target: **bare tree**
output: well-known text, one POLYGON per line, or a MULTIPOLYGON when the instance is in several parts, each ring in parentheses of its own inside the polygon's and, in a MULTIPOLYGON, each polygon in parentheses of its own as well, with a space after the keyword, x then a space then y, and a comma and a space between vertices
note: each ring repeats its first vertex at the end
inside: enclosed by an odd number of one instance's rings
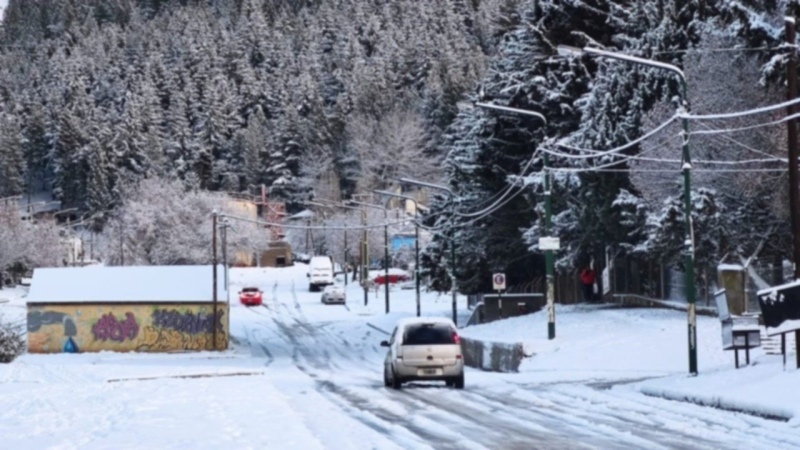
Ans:
POLYGON ((29 220, 25 220, 14 202, 0 204, 0 271, 7 270, 12 266, 17 265, 26 269, 57 266, 66 253, 66 248, 60 236, 59 229, 54 220, 43 220, 36 222, 29 220))
POLYGON ((358 155, 361 167, 361 174, 359 185, 361 191, 369 192, 373 189, 384 188, 393 183, 399 177, 406 177, 435 182, 435 177, 440 174, 439 159, 427 153, 425 149, 426 135, 422 118, 416 112, 404 107, 398 107, 381 118, 376 118, 356 114, 348 120, 347 128, 350 144, 358 155))
MULTIPOLYGON (((212 260, 212 215, 214 211, 235 216, 240 216, 233 201, 225 195, 203 191, 185 191, 181 182, 158 179, 143 180, 131 193, 105 228, 105 254, 110 264, 142 264, 147 265, 206 264, 212 260)), ((231 221, 227 237, 230 252, 242 251, 259 252, 267 247, 269 233, 254 223, 231 221)))

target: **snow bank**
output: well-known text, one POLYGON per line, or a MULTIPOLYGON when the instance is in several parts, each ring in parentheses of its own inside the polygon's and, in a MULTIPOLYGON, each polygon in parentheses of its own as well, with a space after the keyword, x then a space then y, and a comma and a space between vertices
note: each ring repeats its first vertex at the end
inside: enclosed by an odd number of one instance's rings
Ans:
POLYGON ((783 370, 780 357, 771 356, 759 359, 755 364, 737 370, 733 369, 722 370, 710 373, 704 373, 696 377, 671 377, 655 380, 649 380, 638 385, 638 389, 644 394, 673 400, 684 401, 776 419, 791 420, 796 425, 800 425, 800 392, 797 388, 800 383, 800 371, 793 369, 783 370))

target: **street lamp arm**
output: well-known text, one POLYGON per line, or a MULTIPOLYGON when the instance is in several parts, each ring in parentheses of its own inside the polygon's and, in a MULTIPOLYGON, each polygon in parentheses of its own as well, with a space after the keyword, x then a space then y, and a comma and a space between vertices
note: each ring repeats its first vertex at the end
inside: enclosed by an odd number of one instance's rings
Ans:
POLYGON ((486 103, 476 102, 475 105, 484 108, 526 115, 533 116, 539 118, 547 126, 547 121, 544 115, 534 111, 527 110, 504 106, 497 105, 486 103))
POLYGON ((684 72, 678 67, 674 65, 657 61, 620 53, 589 47, 581 49, 587 54, 635 63, 658 68, 670 71, 676 74, 680 79, 681 83, 685 84, 686 80, 684 72))
POLYGON ((449 188, 445 186, 416 180, 408 178, 401 178, 398 180, 404 183, 421 187, 425 187, 436 190, 442 191, 448 193, 451 197, 454 196, 453 191, 449 188))

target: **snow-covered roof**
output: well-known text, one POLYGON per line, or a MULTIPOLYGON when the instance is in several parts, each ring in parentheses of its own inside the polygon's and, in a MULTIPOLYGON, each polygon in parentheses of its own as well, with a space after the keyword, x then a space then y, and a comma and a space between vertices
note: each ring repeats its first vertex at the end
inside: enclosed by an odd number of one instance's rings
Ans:
POLYGON ((719 264, 716 268, 720 271, 743 271, 744 269, 745 268, 741 265, 737 264, 719 264))
MULTIPOLYGON (((27 303, 107 302, 213 302, 212 279, 212 265, 204 266, 130 266, 108 267, 100 266, 35 269, 27 303)), ((226 302, 228 297, 224 283, 224 266, 218 266, 217 301, 226 302)))
POLYGON ((786 320, 778 326, 773 328, 767 326, 766 329, 767 335, 772 336, 797 330, 800 330, 800 320, 786 320))
POLYGON ((774 292, 779 290, 783 290, 789 288, 800 286, 800 279, 795 281, 791 282, 785 284, 764 289, 757 291, 757 296, 763 296, 774 292))

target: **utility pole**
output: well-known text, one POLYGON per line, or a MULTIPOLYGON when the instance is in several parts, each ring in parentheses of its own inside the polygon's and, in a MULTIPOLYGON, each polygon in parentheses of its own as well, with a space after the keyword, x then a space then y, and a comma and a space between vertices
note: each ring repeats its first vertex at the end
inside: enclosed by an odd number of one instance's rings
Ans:
POLYGON ((227 248, 227 230, 230 226, 227 218, 223 217, 221 228, 222 232, 221 234, 222 252, 222 257, 224 269, 224 284, 227 292, 228 280, 228 271, 227 248))
POLYGON ((344 283, 346 287, 348 284, 348 260, 349 252, 347 236, 346 220, 347 220, 345 215, 344 239, 344 250, 343 261, 344 283))
MULTIPOLYGON (((450 273, 452 297, 452 319, 454 324, 458 325, 457 314, 457 287, 456 266, 455 233, 455 227, 453 224, 448 231, 448 236, 450 247, 450 273)), ((445 186, 424 182, 408 178, 400 178, 401 182, 440 191, 447 194, 450 204, 453 209, 455 218, 455 205, 454 200, 455 196, 454 192, 445 186)))
MULTIPOLYGON (((545 250, 546 278, 546 296, 548 316, 548 340, 555 339, 556 335, 555 309, 554 268, 554 256, 552 248, 545 250)), ((549 164, 549 155, 545 151, 543 163, 544 161, 545 203, 545 235, 549 237, 552 229, 552 213, 551 176, 549 164)))
POLYGON ((363 205, 361 209, 363 230, 362 237, 362 255, 361 262, 362 266, 361 279, 364 295, 364 305, 368 306, 368 288, 367 281, 369 277, 368 268, 368 248, 367 222, 366 209, 363 205))
POLYGON ((413 197, 396 193, 389 191, 375 190, 372 192, 379 194, 388 201, 388 198, 393 197, 411 201, 414 205, 415 244, 415 268, 414 272, 416 295, 416 316, 421 317, 420 283, 419 274, 419 220, 418 216, 419 206, 417 201, 413 197))
POLYGON ((369 207, 370 208, 379 209, 384 211, 384 257, 385 263, 384 267, 385 279, 385 307, 387 315, 390 309, 389 284, 389 253, 388 230, 388 212, 387 208, 374 204, 352 200, 348 203, 351 205, 359 205, 363 208, 369 207))
MULTIPOLYGON (((554 256, 552 247, 545 250, 546 287, 546 298, 548 314, 548 339, 555 339, 555 300, 554 277, 554 256)), ((544 233, 546 237, 550 237, 552 227, 551 220, 552 211, 551 190, 551 174, 549 168, 549 155, 545 151, 543 160, 545 181, 545 225, 544 233)), ((475 105, 482 108, 504 112, 527 115, 535 117, 542 121, 547 127, 547 120, 545 116, 540 113, 533 111, 486 103, 476 103, 475 105)))
MULTIPOLYGON (((789 194, 791 225, 791 229, 793 240, 793 251, 794 273, 795 279, 800 279, 800 217, 798 191, 798 138, 795 119, 787 120, 789 181, 789 194)), ((787 68, 788 100, 793 102, 797 97, 797 57, 795 21, 794 17, 785 17, 785 33, 787 46, 789 50, 789 57, 787 68)), ((795 104, 787 106, 787 112, 790 117, 798 112, 795 104)))
MULTIPOLYGON (((694 376, 698 373, 696 314, 696 292, 694 266, 694 240, 692 218, 691 179, 691 157, 689 149, 689 122, 685 116, 682 120, 683 135, 682 156, 683 161, 681 169, 684 179, 685 252, 687 313, 688 319, 688 337, 689 369, 690 375, 694 376)), ((671 64, 620 53, 588 47, 582 49, 559 45, 557 49, 559 54, 567 56, 578 56, 585 54, 595 57, 608 58, 670 71, 680 79, 680 107, 684 113, 688 113, 689 108, 686 76, 681 69, 671 64)))
POLYGON ((212 331, 212 341, 213 349, 217 351, 217 322, 218 308, 217 301, 218 303, 217 284, 217 219, 218 215, 215 210, 212 214, 212 288, 213 308, 212 331))

